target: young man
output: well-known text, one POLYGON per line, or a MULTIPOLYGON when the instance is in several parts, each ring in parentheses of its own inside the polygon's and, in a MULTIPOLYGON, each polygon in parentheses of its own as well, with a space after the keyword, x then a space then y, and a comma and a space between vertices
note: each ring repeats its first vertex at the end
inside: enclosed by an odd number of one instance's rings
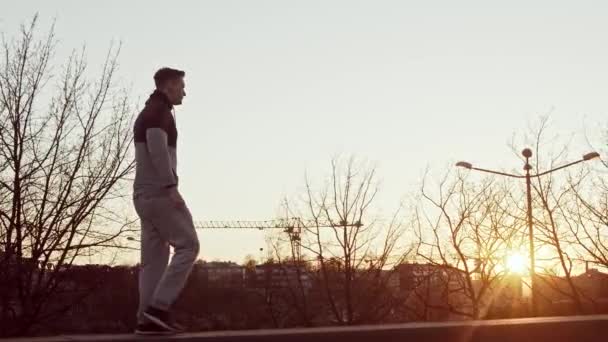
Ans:
POLYGON ((199 251, 199 244, 191 215, 178 190, 178 177, 176 171, 176 149, 177 131, 172 111, 173 107, 181 104, 185 94, 184 71, 164 67, 154 74, 156 89, 150 96, 135 122, 134 133, 136 169, 133 200, 136 211, 141 221, 141 261, 139 279, 139 307, 137 315, 138 325, 135 332, 139 334, 171 334, 182 330, 170 318, 169 309, 183 288, 199 251), (168 266, 170 246, 174 248, 174 254, 168 266))

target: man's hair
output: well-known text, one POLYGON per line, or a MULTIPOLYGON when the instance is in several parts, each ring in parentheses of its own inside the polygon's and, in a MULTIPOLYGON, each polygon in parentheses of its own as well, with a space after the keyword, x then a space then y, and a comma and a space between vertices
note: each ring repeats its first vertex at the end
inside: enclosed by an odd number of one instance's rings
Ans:
POLYGON ((184 71, 166 67, 165 67, 158 70, 154 75, 154 79, 156 88, 160 88, 164 86, 168 82, 177 79, 182 78, 186 75, 184 71))

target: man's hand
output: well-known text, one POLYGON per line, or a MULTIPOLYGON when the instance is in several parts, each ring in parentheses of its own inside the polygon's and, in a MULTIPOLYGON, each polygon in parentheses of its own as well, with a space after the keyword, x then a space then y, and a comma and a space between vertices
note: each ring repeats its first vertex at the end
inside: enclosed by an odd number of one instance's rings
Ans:
POLYGON ((180 193, 178 192, 177 187, 171 187, 169 191, 169 197, 176 208, 181 208, 185 207, 185 202, 182 197, 180 193))

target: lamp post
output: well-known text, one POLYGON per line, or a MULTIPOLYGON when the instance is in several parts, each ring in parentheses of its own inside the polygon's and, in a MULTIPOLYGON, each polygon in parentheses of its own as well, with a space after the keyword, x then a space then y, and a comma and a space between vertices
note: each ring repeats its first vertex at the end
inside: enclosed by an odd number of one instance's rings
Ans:
POLYGON ((525 179, 526 183, 527 211, 527 217, 529 244, 530 283, 531 291, 531 312, 533 316, 537 316, 537 306, 535 288, 535 279, 536 275, 535 268, 535 258, 534 235, 532 208, 531 183, 531 179, 539 177, 550 173, 582 162, 591 160, 600 157, 599 153, 595 152, 591 152, 586 154, 579 160, 542 172, 535 174, 531 174, 530 172, 532 168, 528 161, 532 155, 532 149, 526 148, 521 152, 525 159, 525 163, 524 168, 525 174, 523 175, 512 174, 498 171, 474 167, 471 163, 462 161, 456 163, 456 166, 468 169, 515 178, 525 179))

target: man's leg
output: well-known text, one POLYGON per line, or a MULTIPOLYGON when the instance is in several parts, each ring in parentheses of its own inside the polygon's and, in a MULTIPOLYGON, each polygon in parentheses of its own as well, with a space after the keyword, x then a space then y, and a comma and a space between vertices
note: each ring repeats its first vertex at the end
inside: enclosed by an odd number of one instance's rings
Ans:
POLYGON ((174 249, 174 254, 169 265, 163 275, 150 302, 150 306, 161 310, 168 311, 169 307, 174 303, 184 286, 191 271, 193 265, 199 252, 199 243, 191 215, 187 207, 175 208, 172 203, 167 208, 166 212, 159 221, 158 226, 160 234, 174 249))
POLYGON ((157 287, 159 282, 163 275, 167 267, 169 259, 169 243, 163 239, 150 221, 142 218, 141 223, 142 227, 141 232, 141 260, 139 278, 139 302, 137 318, 139 324, 145 324, 148 320, 144 317, 143 312, 150 302, 157 287))

